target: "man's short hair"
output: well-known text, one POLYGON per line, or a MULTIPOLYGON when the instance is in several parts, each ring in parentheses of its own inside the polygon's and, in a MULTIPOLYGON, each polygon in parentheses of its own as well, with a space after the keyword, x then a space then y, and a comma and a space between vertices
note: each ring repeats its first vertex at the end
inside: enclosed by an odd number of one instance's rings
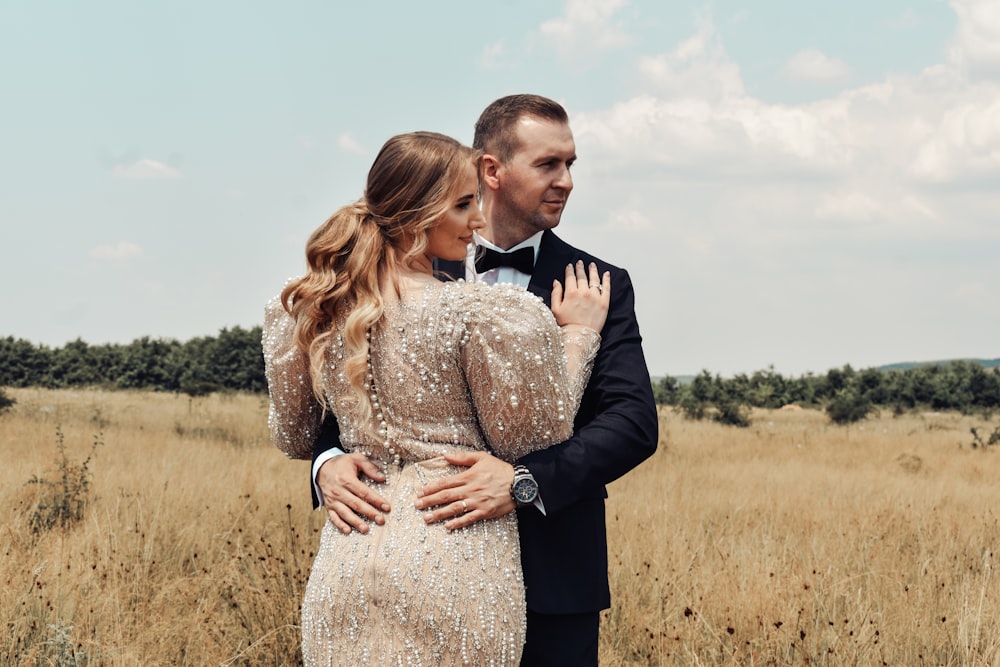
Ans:
POLYGON ((568 114, 562 105, 546 97, 532 94, 516 94, 499 98, 486 107, 475 124, 473 147, 496 157, 502 162, 507 162, 518 148, 515 127, 520 119, 527 116, 568 125, 568 114))

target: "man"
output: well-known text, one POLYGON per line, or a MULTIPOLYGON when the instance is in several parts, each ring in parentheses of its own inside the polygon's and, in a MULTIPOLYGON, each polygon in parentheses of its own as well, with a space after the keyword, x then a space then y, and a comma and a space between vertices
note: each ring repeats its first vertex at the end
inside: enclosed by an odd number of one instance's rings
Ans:
MULTIPOLYGON (((416 506, 427 509, 427 522, 444 521, 449 530, 517 509, 528 610, 527 640, 521 667, 597 665, 600 610, 610 607, 604 503, 606 486, 655 452, 658 436, 657 416, 634 309, 634 295, 628 273, 566 244, 551 231, 559 223, 573 185, 570 169, 577 157, 566 111, 554 101, 536 95, 514 95, 498 99, 485 109, 476 124, 474 146, 483 151, 482 206, 487 225, 477 242, 484 246, 465 266, 441 266, 459 276, 477 274, 489 282, 517 282, 549 302, 553 280, 563 277, 567 263, 596 262, 600 272, 611 271, 611 303, 600 349, 569 440, 521 459, 515 467, 483 451, 447 457, 451 463, 468 468, 463 472, 423 488, 416 506), (460 500, 469 511, 456 517, 448 505, 460 500), (510 260, 527 256, 526 265, 510 260)), ((358 453, 328 457, 336 442, 335 423, 317 442, 314 459, 314 489, 338 529, 367 531, 366 517, 383 524, 383 513, 391 510, 382 498, 359 480, 361 473, 378 481, 384 479, 378 468, 358 453)))

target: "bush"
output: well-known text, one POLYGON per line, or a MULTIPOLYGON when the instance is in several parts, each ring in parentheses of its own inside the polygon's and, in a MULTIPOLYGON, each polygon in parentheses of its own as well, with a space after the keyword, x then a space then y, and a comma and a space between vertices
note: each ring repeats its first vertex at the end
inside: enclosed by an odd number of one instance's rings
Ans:
POLYGON ((691 420, 701 420, 705 418, 706 414, 706 403, 695 398, 689 394, 683 397, 679 402, 679 406, 684 417, 691 420))
POLYGON ((659 405, 676 405, 681 392, 681 388, 679 382, 675 377, 667 375, 658 382, 653 383, 654 400, 659 405))
POLYGON ((996 444, 1000 443, 1000 426, 998 426, 985 439, 980 435, 977 427, 970 428, 970 431, 973 437, 973 440, 971 444, 972 448, 980 448, 985 449, 996 444))
POLYGON ((16 400, 8 395, 6 393, 3 388, 0 388, 0 414, 11 408, 12 406, 16 404, 16 400))
POLYGON ((736 401, 729 400, 717 403, 717 412, 713 414, 712 419, 717 422, 723 424, 742 428, 746 428, 751 425, 750 412, 749 407, 736 401))
POLYGON ((827 406, 826 411, 832 422, 841 425, 849 424, 863 420, 876 409, 868 396, 853 388, 843 388, 837 391, 827 406))
POLYGON ((87 457, 79 464, 70 462, 66 454, 64 438, 61 428, 57 428, 56 435, 59 458, 57 462, 57 481, 34 476, 28 483, 44 486, 47 491, 36 506, 29 520, 32 531, 36 535, 56 527, 66 528, 80 521, 83 517, 85 509, 91 499, 89 464, 96 451, 97 446, 102 443, 100 435, 95 436, 91 450, 87 457))

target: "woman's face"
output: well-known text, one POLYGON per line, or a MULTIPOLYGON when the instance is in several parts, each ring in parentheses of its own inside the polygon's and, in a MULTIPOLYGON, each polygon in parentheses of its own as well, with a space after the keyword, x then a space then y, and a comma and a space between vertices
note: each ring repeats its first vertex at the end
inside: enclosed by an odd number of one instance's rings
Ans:
POLYGON ((427 247, 425 253, 428 257, 454 261, 467 259, 468 244, 473 242, 473 231, 483 228, 485 224, 477 199, 478 183, 477 174, 473 165, 469 164, 460 179, 449 209, 429 230, 427 247))

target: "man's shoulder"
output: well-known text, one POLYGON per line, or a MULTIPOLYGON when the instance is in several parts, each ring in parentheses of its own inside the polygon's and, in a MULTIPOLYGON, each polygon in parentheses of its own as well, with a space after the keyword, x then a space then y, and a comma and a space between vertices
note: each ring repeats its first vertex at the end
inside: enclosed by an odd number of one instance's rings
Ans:
POLYGON ((565 258, 569 261, 581 259, 586 263, 594 262, 600 271, 609 271, 613 273, 627 273, 626 269, 611 263, 591 253, 566 242, 549 229, 543 236, 539 252, 551 252, 565 258))

